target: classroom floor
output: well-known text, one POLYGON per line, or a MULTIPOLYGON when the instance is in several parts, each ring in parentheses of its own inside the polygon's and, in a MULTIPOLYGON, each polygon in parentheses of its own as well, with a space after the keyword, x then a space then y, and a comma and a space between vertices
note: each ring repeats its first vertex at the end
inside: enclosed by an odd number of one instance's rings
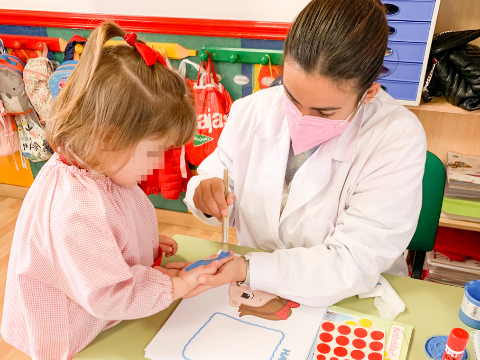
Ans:
MULTIPOLYGON (((16 221, 19 212, 22 204, 22 200, 4 197, 0 197, 0 321, 3 314, 4 293, 5 289, 7 270, 11 244, 16 221)), ((178 234, 217 241, 221 241, 221 233, 214 231, 204 230, 159 223, 158 227, 160 233, 171 237, 178 234)), ((31 358, 4 342, 0 334, 0 359, 7 360, 27 360, 31 358)), ((229 235, 229 243, 238 244, 238 238, 233 235, 229 235)))

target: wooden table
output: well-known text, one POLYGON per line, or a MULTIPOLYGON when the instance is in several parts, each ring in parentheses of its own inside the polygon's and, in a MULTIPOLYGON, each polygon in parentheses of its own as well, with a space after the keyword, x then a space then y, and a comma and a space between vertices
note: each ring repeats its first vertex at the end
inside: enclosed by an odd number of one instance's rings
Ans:
MULTIPOLYGON (((406 304, 406 311, 397 317, 396 321, 415 326, 409 352, 408 359, 413 360, 427 359, 424 349, 425 341, 430 337, 436 335, 448 335, 451 329, 455 327, 461 327, 469 331, 473 330, 462 323, 458 316, 460 305, 463 295, 463 289, 444 285, 390 275, 384 275, 406 304)), ((105 360, 139 360, 144 359, 144 349, 168 319, 181 300, 177 300, 169 307, 161 312, 146 318, 129 321, 124 321, 112 328, 103 332, 87 347, 77 355, 74 359, 105 360)), ((179 249, 177 255, 168 259, 164 259, 163 265, 173 261, 193 261, 207 256, 220 250, 222 243, 178 235, 174 239, 179 243, 179 249)), ((349 309, 378 316, 378 312, 374 307, 372 298, 359 300, 356 296, 340 301, 337 305, 349 309)), ((239 254, 245 254, 249 252, 259 250, 230 245, 230 249, 239 254)), ((470 340, 467 347, 472 360, 473 352, 470 340)))

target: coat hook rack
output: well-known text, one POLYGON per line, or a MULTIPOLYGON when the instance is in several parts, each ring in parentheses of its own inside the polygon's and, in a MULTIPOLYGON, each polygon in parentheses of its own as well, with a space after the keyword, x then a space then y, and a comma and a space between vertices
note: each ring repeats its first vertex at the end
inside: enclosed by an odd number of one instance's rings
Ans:
POLYGON ((209 53, 213 61, 222 62, 258 64, 268 65, 269 61, 268 57, 270 57, 272 66, 280 64, 283 58, 283 50, 277 50, 256 49, 236 48, 212 47, 203 47, 199 56, 200 60, 205 61, 209 58, 207 52, 209 53))
POLYGON ((67 43, 64 39, 58 38, 44 37, 34 36, 14 35, 0 34, 0 38, 3 42, 5 48, 9 48, 17 50, 43 50, 43 44, 47 44, 48 50, 56 52, 64 52, 67 43))

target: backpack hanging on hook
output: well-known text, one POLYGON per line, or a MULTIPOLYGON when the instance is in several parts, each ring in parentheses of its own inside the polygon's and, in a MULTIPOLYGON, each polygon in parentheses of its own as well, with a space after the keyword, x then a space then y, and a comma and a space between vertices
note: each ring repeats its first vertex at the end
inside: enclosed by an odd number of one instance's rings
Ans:
POLYGON ((35 58, 28 59, 28 60, 23 72, 23 78, 25 85, 25 90, 28 97, 34 108, 39 115, 42 123, 48 118, 48 115, 52 101, 52 96, 48 85, 50 77, 53 73, 53 65, 47 57, 48 51, 47 45, 43 44, 42 56, 35 58))
POLYGON ((0 58, 0 97, 8 115, 12 116, 19 133, 20 143, 20 149, 22 157, 22 164, 25 169, 27 166, 25 157, 32 161, 42 161, 50 158, 51 153, 45 139, 44 131, 37 114, 30 102, 25 91, 25 85, 23 81, 23 75, 24 65, 18 58, 4 53, 4 49, 2 44, 0 58))

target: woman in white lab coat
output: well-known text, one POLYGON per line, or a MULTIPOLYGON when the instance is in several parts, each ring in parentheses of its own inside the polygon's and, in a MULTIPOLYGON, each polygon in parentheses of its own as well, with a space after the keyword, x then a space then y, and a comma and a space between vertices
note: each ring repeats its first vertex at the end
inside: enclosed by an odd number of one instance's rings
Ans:
MULTIPOLYGON (((199 175, 190 180, 185 201, 193 214, 211 226, 219 226, 222 215, 230 211, 230 225, 236 227, 240 245, 269 251, 253 253, 226 263, 223 268, 190 294, 194 295, 209 288, 235 281, 308 305, 327 306, 347 297, 372 290, 383 271, 406 275, 406 264, 402 255, 415 231, 421 207, 422 180, 426 156, 426 140, 422 126, 414 115, 382 90, 375 81, 381 72, 388 36, 388 28, 383 5, 377 0, 314 0, 298 15, 285 41, 283 85, 264 90, 235 102, 216 149, 198 168, 199 175), (225 168, 229 171, 230 195, 224 198, 222 175, 225 168)), ((175 269, 186 265, 177 262, 168 267, 175 269)))

